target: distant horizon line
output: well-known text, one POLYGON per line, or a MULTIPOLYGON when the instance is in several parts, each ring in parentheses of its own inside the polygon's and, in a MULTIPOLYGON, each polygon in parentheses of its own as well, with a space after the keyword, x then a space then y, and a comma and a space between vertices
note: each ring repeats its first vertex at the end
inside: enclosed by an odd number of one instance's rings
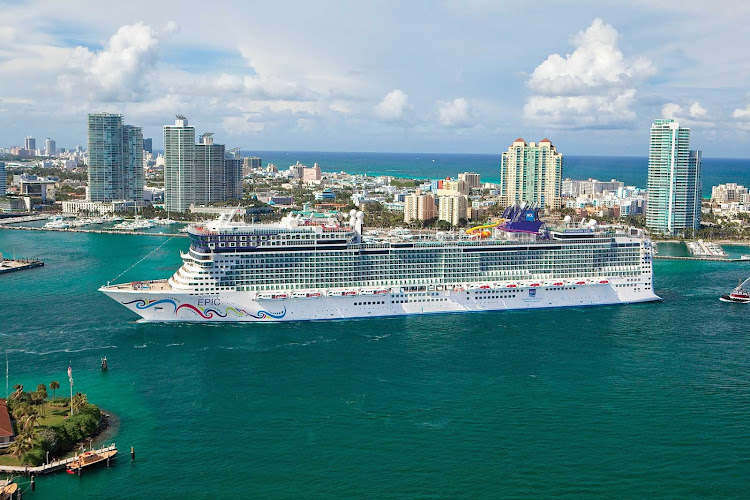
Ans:
MULTIPOLYGON (((503 153, 463 153, 453 152, 449 153, 429 152, 414 152, 392 151, 336 151, 314 150, 247 150, 244 148, 240 148, 240 152, 275 153, 316 153, 359 154, 392 154, 415 155, 445 155, 468 156, 501 156, 503 153)), ((565 157, 607 158, 643 158, 647 159, 648 155, 641 156, 635 155, 589 155, 565 153, 560 153, 565 157)), ((715 156, 705 157, 704 155, 703 159, 745 160, 750 161, 750 157, 745 158, 741 157, 731 157, 715 156)), ((154 151, 159 151, 163 152, 163 149, 154 148, 154 151)))

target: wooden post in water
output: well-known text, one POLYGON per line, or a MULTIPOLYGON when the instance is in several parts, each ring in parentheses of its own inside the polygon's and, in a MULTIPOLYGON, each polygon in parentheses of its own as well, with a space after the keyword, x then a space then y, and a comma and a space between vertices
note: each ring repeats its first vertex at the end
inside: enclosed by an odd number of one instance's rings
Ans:
POLYGON ((134 448, 135 447, 131 446, 131 462, 134 461, 135 461, 135 453, 134 448))

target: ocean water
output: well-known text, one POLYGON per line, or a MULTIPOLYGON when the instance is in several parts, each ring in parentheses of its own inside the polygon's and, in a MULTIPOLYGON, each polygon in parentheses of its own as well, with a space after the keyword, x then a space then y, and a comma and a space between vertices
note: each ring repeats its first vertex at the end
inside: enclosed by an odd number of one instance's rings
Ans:
MULTIPOLYGON (((282 170, 298 161, 311 166, 317 161, 324 171, 342 172, 420 178, 443 178, 449 176, 455 177, 459 172, 473 171, 481 174, 484 181, 499 182, 500 154, 490 155, 415 153, 351 153, 329 152, 243 152, 261 157, 264 166, 268 163, 273 163, 282 170)), ((618 179, 626 184, 646 188, 648 161, 647 157, 600 157, 564 155, 563 177, 575 179, 597 178, 601 180, 618 179)), ((729 182, 750 186, 750 159, 703 158, 702 170, 704 196, 710 196, 711 186, 729 182)))
MULTIPOLYGON (((162 237, 57 233, 0 230, 0 250, 43 258, 44 268, 0 276, 0 345, 10 359, 10 383, 31 387, 57 379, 66 393, 66 368, 72 362, 75 389, 119 417, 119 425, 105 441, 116 441, 122 454, 111 467, 88 471, 80 478, 62 473, 38 479, 36 491, 24 499, 97 498, 551 498, 743 498, 750 487, 750 306, 720 303, 717 298, 750 273, 746 263, 656 261, 655 287, 663 302, 637 305, 285 324, 232 325, 140 324, 136 316, 95 290, 165 241, 162 237), (107 355, 110 371, 100 372, 100 358, 107 355), (129 462, 128 447, 135 446, 137 461, 129 462)), ((186 250, 187 240, 175 237, 121 279, 134 280, 166 277, 180 265, 179 250, 186 250)))

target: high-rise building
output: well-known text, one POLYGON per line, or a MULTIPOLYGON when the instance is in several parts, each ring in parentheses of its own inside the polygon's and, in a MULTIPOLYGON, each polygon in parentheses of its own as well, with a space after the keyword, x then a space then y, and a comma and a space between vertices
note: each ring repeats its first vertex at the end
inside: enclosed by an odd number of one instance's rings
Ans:
POLYGON ((142 206, 144 198, 143 197, 144 178, 143 167, 143 139, 142 128, 130 125, 123 125, 123 200, 133 200, 138 207, 142 206))
POLYGON ((242 172, 243 176, 248 176, 253 169, 260 169, 262 165, 261 158, 257 157, 245 157, 243 160, 243 167, 242 172))
POLYGON ((49 138, 46 138, 45 145, 45 152, 46 156, 53 156, 57 154, 56 143, 55 141, 49 138))
POLYGON ((176 115, 175 125, 164 125, 164 171, 165 205, 167 210, 180 212, 188 210, 196 201, 195 139, 195 127, 189 126, 187 118, 182 115, 176 115))
POLYGON ((305 167, 303 170, 303 181, 307 182, 310 181, 320 181, 322 177, 322 173, 320 168, 316 162, 313 167, 305 167))
POLYGON ((404 222, 410 222, 414 220, 428 221, 435 218, 435 197, 430 193, 422 194, 420 190, 417 190, 414 194, 406 196, 404 210, 404 222))
POLYGON ((152 138, 144 138, 143 141, 143 150, 149 152, 149 153, 153 153, 152 146, 152 138))
POLYGON ((438 219, 449 222, 454 226, 458 226, 461 221, 467 219, 468 200, 466 196, 462 195, 457 195, 453 196, 439 197, 439 202, 438 219))
POLYGON ((25 144, 24 148, 29 151, 33 154, 34 154, 34 150, 36 150, 36 142, 34 137, 30 136, 26 136, 24 145, 25 144))
POLYGON ((469 190, 473 189, 477 189, 481 187, 480 174, 471 172, 464 172, 458 174, 458 179, 465 181, 467 185, 469 190))
POLYGON ((89 200, 97 202, 110 202, 120 200, 132 200, 138 204, 142 203, 143 183, 142 158, 142 128, 123 124, 123 116, 118 114, 97 113, 88 115, 88 152, 89 156, 88 187, 89 200))
POLYGON ((243 161, 239 149, 236 148, 230 151, 226 156, 224 165, 225 171, 225 192, 226 200, 238 200, 242 198, 242 190, 243 174, 242 176, 243 161))
POLYGON ((701 152, 689 150, 690 128, 680 127, 678 122, 672 119, 657 119, 652 124, 650 133, 648 179, 648 202, 646 212, 646 223, 648 228, 657 233, 670 235, 682 233, 686 230, 697 230, 700 226, 701 194, 701 152))
POLYGON ((225 146, 220 144, 214 144, 213 133, 206 133, 201 136, 200 143, 195 146, 195 173, 196 177, 195 188, 195 203, 207 203, 226 200, 225 155, 225 146))
POLYGON ((527 143, 521 138, 517 138, 502 156, 500 176, 500 192, 507 204, 524 201, 537 203, 543 207, 559 208, 561 203, 563 164, 563 157, 546 137, 537 144, 533 142, 527 143))
POLYGON ((464 195, 469 195, 469 188, 468 183, 464 180, 446 179, 438 183, 435 193, 439 196, 451 196, 459 194, 464 195))
POLYGON ((6 196, 7 186, 7 180, 5 166, 4 162, 0 161, 0 197, 6 196))
POLYGON ((290 179, 302 179, 304 174, 304 170, 308 166, 301 164, 298 160, 295 165, 291 165, 288 170, 290 179))

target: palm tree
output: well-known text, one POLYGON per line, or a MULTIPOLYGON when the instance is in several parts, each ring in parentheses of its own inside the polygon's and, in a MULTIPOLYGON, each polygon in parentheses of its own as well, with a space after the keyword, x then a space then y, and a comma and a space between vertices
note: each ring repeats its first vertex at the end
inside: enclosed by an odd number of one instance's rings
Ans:
POLYGON ((12 457, 20 458, 24 454, 29 451, 34 447, 34 440, 31 432, 24 431, 17 435, 14 441, 9 448, 12 457))
POLYGON ((33 434, 33 428, 39 426, 40 422, 38 420, 38 415, 35 411, 25 416, 21 421, 23 428, 23 432, 29 432, 33 434))
POLYGON ((23 385, 19 384, 14 384, 13 388, 15 392, 11 395, 11 399, 16 400, 20 398, 23 393, 23 385))
POLYGON ((41 393, 42 392, 46 392, 47 390, 47 386, 46 388, 45 384, 38 384, 36 391, 41 393))
POLYGON ((85 394, 78 392, 74 396, 71 404, 74 412, 79 411, 88 404, 87 398, 85 394))
POLYGON ((60 385, 58 381, 53 381, 49 383, 49 388, 53 390, 53 401, 55 400, 56 392, 55 394, 56 389, 60 389, 60 385))

